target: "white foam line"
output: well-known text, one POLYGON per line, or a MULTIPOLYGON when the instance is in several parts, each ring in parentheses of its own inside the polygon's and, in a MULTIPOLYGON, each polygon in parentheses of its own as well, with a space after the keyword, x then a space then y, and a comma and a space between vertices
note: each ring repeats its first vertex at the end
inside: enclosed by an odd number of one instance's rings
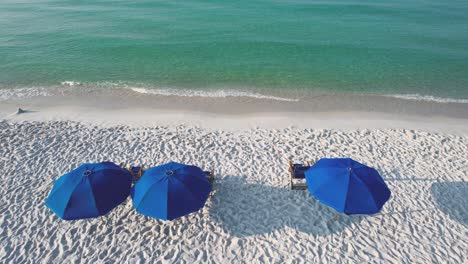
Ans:
POLYGON ((81 85, 81 83, 76 81, 64 81, 60 83, 61 85, 66 86, 74 86, 81 85))
POLYGON ((28 88, 24 88, 4 89, 0 89, 0 101, 5 101, 11 99, 20 99, 33 97, 42 96, 49 96, 51 95, 49 91, 45 88, 39 87, 30 87, 28 88))
POLYGON ((278 101, 295 102, 300 101, 297 99, 295 99, 280 97, 265 95, 258 93, 248 92, 236 90, 224 90, 212 91, 190 90, 168 89, 151 89, 132 87, 131 90, 138 93, 159 95, 166 96, 196 97, 224 98, 229 97, 246 97, 260 99, 274 100, 278 101))
POLYGON ((420 101, 425 101, 441 103, 468 103, 468 99, 464 99, 446 98, 432 96, 415 94, 395 94, 393 95, 384 95, 382 96, 407 100, 420 101))

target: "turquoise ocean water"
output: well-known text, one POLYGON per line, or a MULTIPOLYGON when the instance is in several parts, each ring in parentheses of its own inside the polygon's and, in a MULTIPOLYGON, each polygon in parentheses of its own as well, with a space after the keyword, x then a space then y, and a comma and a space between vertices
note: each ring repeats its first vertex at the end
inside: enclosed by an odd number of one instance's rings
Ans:
POLYGON ((353 92, 367 94, 421 95, 445 98, 468 99, 468 1, 416 0, 365 1, 259 0, 224 1, 220 0, 159 1, 153 0, 122 1, 118 0, 1 0, 0 5, 0 87, 27 87, 56 85, 68 81, 92 84, 106 83, 141 84, 148 88, 168 87, 172 89, 223 90, 327 92, 353 92))

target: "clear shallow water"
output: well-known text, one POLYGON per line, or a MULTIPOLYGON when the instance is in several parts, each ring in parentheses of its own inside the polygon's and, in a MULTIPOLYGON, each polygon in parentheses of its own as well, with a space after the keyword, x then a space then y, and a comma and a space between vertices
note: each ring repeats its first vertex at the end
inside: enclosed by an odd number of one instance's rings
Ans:
POLYGON ((292 1, 153 1, 121 1, 99 0, 78 1, 48 0, 2 0, 0 6, 0 85, 20 87, 57 85, 66 80, 72 80, 84 83, 144 83, 146 88, 233 90, 245 89, 265 93, 265 89, 308 92, 354 92, 368 94, 415 94, 435 97, 468 99, 468 1, 292 1))

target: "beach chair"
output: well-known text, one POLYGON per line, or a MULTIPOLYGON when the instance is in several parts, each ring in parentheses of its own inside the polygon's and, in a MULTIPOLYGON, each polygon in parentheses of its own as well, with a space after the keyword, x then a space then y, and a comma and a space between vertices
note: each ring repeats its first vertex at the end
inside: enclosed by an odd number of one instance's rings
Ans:
POLYGON ((130 172, 133 178, 133 181, 134 183, 140 179, 144 172, 144 166, 137 166, 127 165, 126 163, 122 162, 118 165, 122 168, 130 172))
POLYGON ((315 163, 314 161, 310 162, 306 162, 306 164, 302 164, 294 163, 290 160, 289 162, 290 182, 292 191, 293 190, 303 190, 307 189, 307 186, 305 177, 305 173, 311 166, 311 164, 315 163))
POLYGON ((143 165, 141 166, 131 166, 129 167, 129 171, 131 172, 134 179, 134 182, 138 181, 140 179, 144 172, 144 167, 143 165))

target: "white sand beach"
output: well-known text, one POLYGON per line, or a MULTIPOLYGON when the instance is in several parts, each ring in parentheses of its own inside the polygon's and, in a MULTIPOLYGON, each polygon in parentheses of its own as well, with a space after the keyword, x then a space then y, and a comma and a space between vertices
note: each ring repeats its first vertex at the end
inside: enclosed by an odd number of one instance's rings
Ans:
POLYGON ((372 263, 433 263, 468 264, 468 1, 374 1, 364 0, 342 1, 150 1, 116 1, 0 0, 0 264, 31 264, 210 263, 219 264, 372 263), (301 166, 316 161, 314 167, 301 166), (291 180, 291 174, 302 176, 291 180))
POLYGON ((188 111, 170 112, 155 108, 111 109, 45 106, 36 102, 10 102, 0 106, 0 175, 2 185, 0 189, 0 260, 4 263, 141 263, 145 262, 158 263, 378 263, 466 263, 468 250, 468 123, 462 118, 407 116, 355 113, 260 113, 245 115, 229 115, 188 111), (56 178, 84 162, 107 161, 154 165, 172 161, 193 164, 216 173, 213 195, 201 211, 171 222, 165 222, 142 216, 134 210, 130 199, 105 216, 95 219, 72 221, 62 221, 45 206, 44 202, 56 178), (306 191, 290 190, 287 162, 291 159, 298 162, 323 157, 349 157, 377 168, 393 194, 380 213, 370 216, 341 216, 335 222, 333 210, 321 204, 306 191), (11 115, 17 105, 27 105, 26 110, 32 111, 19 115, 11 115))

